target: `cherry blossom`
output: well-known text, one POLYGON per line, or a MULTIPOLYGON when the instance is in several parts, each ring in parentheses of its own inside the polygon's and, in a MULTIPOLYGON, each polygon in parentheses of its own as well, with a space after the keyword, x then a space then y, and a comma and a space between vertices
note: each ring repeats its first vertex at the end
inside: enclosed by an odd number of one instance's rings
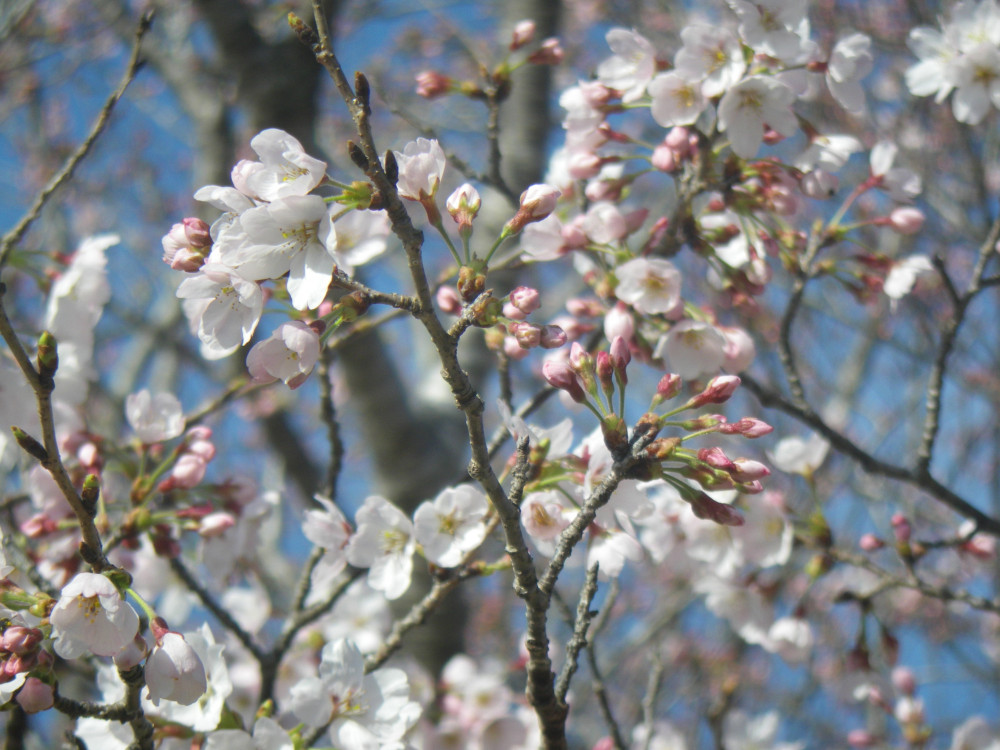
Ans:
POLYGON ((332 721, 331 737, 335 743, 347 747, 356 747, 358 742, 388 743, 400 740, 421 714, 419 705, 409 699, 409 687, 406 675, 401 669, 384 668, 365 674, 363 657, 354 642, 344 639, 326 644, 322 651, 318 677, 301 680, 292 687, 290 698, 291 709, 300 720, 313 727, 323 726, 332 721))
POLYGON ((49 618, 53 628, 54 648, 62 658, 71 659, 90 653, 102 656, 113 656, 129 643, 138 631, 139 621, 135 611, 124 600, 121 594, 109 578, 95 573, 79 573, 63 588, 59 599, 52 611, 49 618))
POLYGON ((185 301, 184 308, 192 327, 204 345, 203 352, 208 359, 216 359, 229 355, 242 345, 248 343, 260 319, 263 306, 263 297, 259 285, 243 277, 229 267, 213 263, 206 263, 198 273, 182 281, 177 290, 177 296, 185 301))
POLYGON ((654 356, 664 358, 668 367, 682 378, 692 378, 717 372, 726 360, 726 348, 728 344, 726 337, 718 328, 704 321, 684 320, 675 325, 662 337, 657 345, 654 356))
POLYGON ((142 442, 149 444, 169 440, 182 434, 185 424, 181 403, 172 393, 163 392, 153 395, 147 388, 126 397, 126 417, 133 430, 142 442))
POLYGON ((758 75, 746 78, 728 90, 720 101, 718 114, 719 128, 728 134, 734 152, 744 158, 754 158, 763 139, 763 131, 765 124, 788 138, 798 130, 798 123, 791 109, 795 96, 791 89, 776 79, 758 75))
POLYGON ((305 196, 325 178, 326 164, 306 154, 300 142, 288 133, 277 129, 266 129, 257 134, 249 143, 260 158, 259 162, 241 162, 233 169, 233 182, 240 191, 247 195, 266 201, 272 201, 293 196, 305 196))
MULTIPOLYGON (((700 81, 701 94, 705 97, 712 98, 722 95, 741 79, 746 69, 742 48, 736 36, 729 30, 721 26, 689 25, 681 30, 682 47, 675 56, 675 65, 678 71, 687 78, 700 81)), ((650 94, 655 97, 650 87, 650 94)))
POLYGON ((890 299, 894 306, 898 300, 910 293, 918 279, 935 273, 932 263, 927 256, 919 255, 913 255, 892 264, 883 286, 883 291, 890 299))
POLYGON ((419 139, 406 144, 402 153, 394 152, 399 169, 399 177, 397 186, 400 196, 415 201, 421 201, 436 196, 446 165, 446 159, 444 153, 437 140, 419 139))
POLYGON ((636 101, 642 96, 656 69, 655 50, 650 42, 636 31, 622 28, 612 28, 605 36, 608 45, 615 54, 600 64, 597 70, 598 80, 605 86, 622 92, 622 99, 625 103, 636 101))
POLYGON ((663 127, 693 124, 704 110, 707 103, 701 89, 699 80, 692 75, 688 75, 685 69, 657 75, 648 86, 649 94, 652 98, 651 111, 654 120, 663 127))
POLYGON ((422 503, 415 512, 413 521, 416 540, 421 546, 424 554, 429 561, 442 567, 453 567, 459 564, 464 556, 478 547, 485 540, 486 530, 485 519, 490 507, 484 494, 468 483, 443 490, 433 501, 422 503))
POLYGON ((639 312, 652 315, 671 312, 680 304, 681 274, 670 261, 662 259, 635 258, 620 265, 615 272, 619 282, 614 291, 619 300, 630 305, 639 312))
POLYGON ((281 324, 269 338, 254 345, 247 357, 247 367, 254 382, 266 383, 281 380, 292 389, 298 388, 305 382, 318 360, 320 347, 318 334, 313 328, 300 321, 289 321, 281 324))
POLYGON ((349 563, 358 567, 369 568, 368 583, 375 589, 383 592, 387 599, 398 599, 410 586, 413 562, 412 558, 416 542, 412 523, 401 511, 384 498, 370 495, 356 514, 357 531, 347 546, 347 559, 349 563))
POLYGON ((283 198, 246 211, 239 217, 246 238, 232 249, 220 251, 220 258, 246 279, 275 279, 289 273, 287 285, 295 309, 315 309, 324 299, 332 277, 334 262, 332 248, 336 247, 337 235, 323 199, 313 195, 283 198))
POLYGON ((157 706, 160 700, 174 701, 182 705, 190 705, 198 700, 207 690, 205 669, 198 655, 181 634, 173 631, 166 631, 157 636, 157 642, 147 659, 144 672, 150 700, 157 706))
POLYGON ((255 750, 294 750, 294 742, 290 736, 277 721, 267 717, 259 717, 254 724, 252 735, 242 730, 234 729, 227 729, 214 731, 207 734, 203 750, 247 750, 251 748, 255 750))
POLYGON ((864 95, 860 82, 873 68, 873 58, 870 51, 871 39, 866 35, 857 33, 838 41, 832 50, 826 73, 826 81, 832 95, 846 110, 854 114, 858 114, 864 111, 865 104, 864 95))

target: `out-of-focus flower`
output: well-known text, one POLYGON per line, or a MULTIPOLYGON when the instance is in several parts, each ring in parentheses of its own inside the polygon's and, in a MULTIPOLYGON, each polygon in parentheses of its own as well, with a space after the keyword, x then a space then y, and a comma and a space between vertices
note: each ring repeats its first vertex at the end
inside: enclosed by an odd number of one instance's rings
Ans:
POLYGON ((147 444, 161 442, 178 436, 183 432, 185 423, 181 403, 173 394, 166 392, 157 393, 154 397, 147 388, 126 397, 126 417, 131 427, 142 442, 147 444))

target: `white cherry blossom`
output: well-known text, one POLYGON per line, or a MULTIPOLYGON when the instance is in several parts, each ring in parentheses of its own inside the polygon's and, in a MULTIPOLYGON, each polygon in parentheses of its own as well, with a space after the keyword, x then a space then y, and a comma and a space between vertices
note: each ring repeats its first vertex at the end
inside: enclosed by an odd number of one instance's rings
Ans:
POLYGON ((734 152, 744 158, 754 158, 762 142, 765 124, 786 137, 793 135, 798 130, 798 122, 791 108, 796 96, 789 87, 774 78, 758 75, 745 79, 727 91, 720 100, 718 113, 719 129, 727 132, 734 152))
POLYGON ((683 378, 693 378, 717 373, 726 360, 727 338, 716 326, 706 322, 687 319, 681 321, 675 325, 660 339, 654 352, 655 357, 664 359, 669 370, 678 374, 683 378))
POLYGON ((649 41, 636 31, 623 28, 613 28, 607 32, 605 38, 614 55, 601 63, 597 69, 598 80, 607 87, 621 92, 623 101, 627 103, 639 100, 656 71, 655 49, 649 41))
POLYGON ((734 34, 724 27, 693 24, 682 29, 681 34, 683 45, 675 57, 675 66, 678 72, 688 78, 701 81, 701 92, 704 97, 713 98, 723 94, 741 79, 746 69, 746 65, 741 44, 734 34))
POLYGON ((422 503, 414 514, 414 531, 416 539, 423 549, 424 555, 431 562, 445 568, 457 566, 464 556, 478 547, 486 537, 485 520, 490 507, 485 495, 471 484, 464 484, 454 488, 446 488, 432 501, 422 503))
POLYGON ((331 249, 336 246, 337 236, 325 203, 321 197, 309 195, 284 198, 246 211, 240 217, 240 223, 246 235, 245 241, 230 251, 221 253, 222 260, 248 279, 276 279, 288 273, 287 289, 297 310, 315 309, 324 299, 333 275, 334 257, 331 249))
POLYGON ((185 424, 181 403, 173 393, 163 392, 154 395, 147 389, 126 396, 126 418, 133 430, 142 442, 148 444, 169 440, 183 433, 185 424))
POLYGON ((197 274, 193 274, 180 283, 176 293, 179 298, 185 300, 184 309, 193 329, 203 343, 205 356, 211 359, 217 359, 228 355, 250 340, 261 316, 263 305, 263 296, 258 284, 243 277, 229 267, 207 262, 197 274))
POLYGON ((446 160, 443 150, 437 140, 419 138, 404 145, 404 152, 394 152, 399 170, 397 188, 400 196, 415 201, 434 197, 438 190, 446 165, 446 160))
POLYGON ((62 590, 61 595, 49 618, 53 627, 54 645, 57 654, 66 659, 71 659, 90 653, 102 656, 114 656, 132 640, 138 632, 139 620, 134 610, 124 600, 112 581, 103 575, 91 573, 78 573, 62 590))
POLYGON ((683 70, 658 74, 649 84, 648 91, 651 98, 651 113, 655 122, 664 127, 693 124, 705 109, 707 102, 697 78, 683 70))
POLYGON ((399 598, 410 586, 415 546, 413 525, 404 513, 382 496, 369 496, 355 515, 357 530, 347 546, 347 558, 349 563, 358 567, 369 568, 368 582, 373 588, 382 592, 390 600, 399 598))
POLYGON ((306 154, 300 142, 288 133, 278 129, 267 129, 257 134, 249 143, 260 158, 259 162, 242 161, 233 168, 233 181, 237 188, 247 195, 268 201, 307 194, 325 178, 325 163, 306 154))
POLYGON ((246 363, 249 372, 254 381, 260 383, 268 383, 281 380, 294 390, 305 382, 318 360, 320 347, 318 334, 314 329, 300 321, 286 321, 275 330, 271 337, 255 344, 248 354, 246 363))
POLYGON ((680 302, 681 274, 669 260, 655 258, 636 258, 621 264, 615 272, 619 282, 614 291, 618 299, 630 305, 638 311, 647 314, 667 313, 675 309, 680 302))
POLYGON ((834 98, 848 111, 854 114, 863 113, 865 106, 864 92, 859 81, 872 71, 873 57, 870 50, 872 41, 867 35, 855 33, 837 42, 831 53, 826 74, 827 85, 834 98))
POLYGON ((206 673, 203 664, 195 651, 180 633, 168 631, 161 636, 147 659, 144 671, 148 692, 148 698, 157 706, 160 700, 174 701, 182 705, 192 705, 207 691, 206 673))

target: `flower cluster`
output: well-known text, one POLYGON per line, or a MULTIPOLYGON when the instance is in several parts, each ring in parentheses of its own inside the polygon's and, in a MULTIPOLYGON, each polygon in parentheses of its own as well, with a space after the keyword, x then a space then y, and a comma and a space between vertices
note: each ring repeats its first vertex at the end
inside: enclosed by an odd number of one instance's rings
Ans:
MULTIPOLYGON (((265 295, 261 283, 266 280, 282 281, 277 291, 285 293, 295 311, 316 310, 324 302, 336 269, 346 273, 384 252, 388 225, 383 213, 355 211, 343 219, 344 235, 338 235, 339 212, 313 191, 327 183, 324 163, 306 154, 301 144, 286 132, 269 128, 250 141, 260 161, 241 160, 232 170, 233 187, 205 186, 194 196, 224 212, 208 229, 196 219, 185 219, 164 236, 165 259, 172 267, 189 273, 176 290, 207 358, 223 358, 250 341, 263 312, 265 295)), ((316 361, 318 343, 292 322, 278 329, 247 363, 255 380, 281 379, 293 387, 300 385, 316 361)))
POLYGON ((906 82, 911 93, 917 96, 934 96, 936 102, 941 103, 951 95, 953 114, 958 121, 974 125, 982 121, 992 107, 1000 108, 1000 9, 992 0, 970 1, 955 4, 947 20, 941 18, 940 29, 923 26, 912 30, 907 43, 920 60, 906 72, 906 82))

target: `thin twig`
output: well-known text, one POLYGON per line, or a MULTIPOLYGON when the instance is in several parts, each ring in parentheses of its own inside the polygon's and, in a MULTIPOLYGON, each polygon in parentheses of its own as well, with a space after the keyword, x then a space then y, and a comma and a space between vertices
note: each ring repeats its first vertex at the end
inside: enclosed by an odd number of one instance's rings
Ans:
POLYGON ((142 39, 149 30, 153 17, 153 11, 149 10, 143 14, 136 28, 130 56, 126 69, 115 91, 109 96, 98 115, 87 137, 39 193, 32 204, 17 224, 0 239, 0 270, 6 264, 13 249, 36 219, 52 195, 71 178, 77 166, 87 156, 107 125, 112 111, 141 67, 140 50, 142 39))

